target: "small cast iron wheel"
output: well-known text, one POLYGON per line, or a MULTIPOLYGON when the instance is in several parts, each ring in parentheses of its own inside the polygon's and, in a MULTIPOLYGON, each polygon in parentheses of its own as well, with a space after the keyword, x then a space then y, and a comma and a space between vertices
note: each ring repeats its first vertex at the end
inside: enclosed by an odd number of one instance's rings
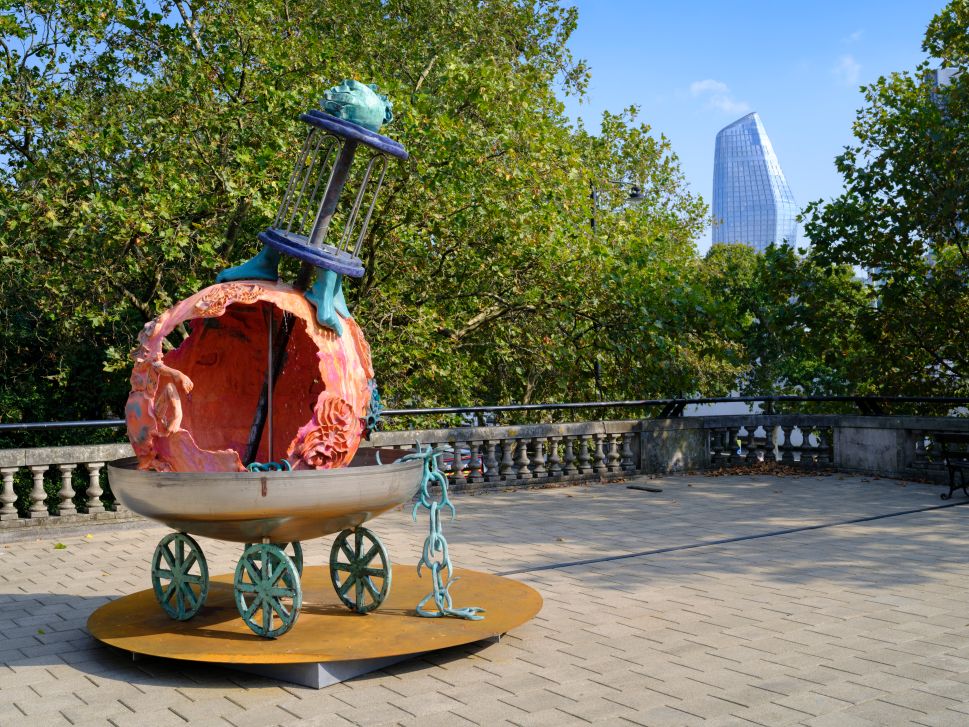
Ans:
POLYGON ((300 575, 294 562, 279 545, 266 543, 247 546, 236 568, 234 582, 235 601, 240 614, 244 621, 255 634, 266 638, 275 638, 289 631, 297 621, 302 601, 300 575))
POLYGON ((151 570, 151 578, 155 596, 162 608, 171 618, 182 621, 190 619, 199 612, 205 601, 209 584, 207 564, 201 548, 193 538, 183 533, 171 533, 161 539, 154 552, 151 570))
POLYGON ((377 609, 388 595, 391 585, 391 564, 386 549, 372 532, 362 527, 342 531, 334 541, 330 555, 330 574, 336 593, 347 607, 358 613, 366 613, 377 609))

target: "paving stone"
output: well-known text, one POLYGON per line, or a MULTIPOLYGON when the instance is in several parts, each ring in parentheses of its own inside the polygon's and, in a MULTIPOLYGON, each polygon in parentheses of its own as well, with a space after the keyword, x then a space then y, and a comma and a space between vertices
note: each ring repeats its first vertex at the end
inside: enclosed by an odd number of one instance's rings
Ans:
POLYGON ((469 719, 462 715, 454 712, 439 712, 426 715, 418 719, 409 720, 400 720, 397 724, 406 727, 458 727, 484 724, 469 719))
MULTIPOLYGON (((169 707, 175 714, 187 722, 193 724, 199 724, 209 721, 215 721, 221 718, 234 723, 244 711, 237 705, 222 697, 218 697, 183 703, 169 707)), ((287 710, 288 714, 292 710, 287 710)))
POLYGON ((645 727, 689 727, 698 723, 698 717, 666 706, 660 706, 632 716, 624 716, 619 718, 631 724, 641 725, 645 727))
POLYGON ((186 724, 185 720, 169 709, 162 709, 148 710, 137 713, 120 714, 109 718, 109 723, 115 727, 145 727, 149 725, 153 727, 180 727, 186 724))
POLYGON ((622 717, 635 712, 633 709, 612 699, 600 697, 588 697, 579 699, 575 704, 557 707, 558 711, 575 718, 591 722, 595 722, 607 720, 611 721, 618 717, 622 717))
POLYGON ((913 720, 913 724, 922 725, 925 727, 964 727, 967 723, 966 714, 962 712, 957 712, 950 710, 944 710, 939 712, 933 712, 917 718, 913 720))
MULTIPOLYGON (((62 709, 60 713, 73 724, 97 722, 103 725, 107 723, 109 719, 116 717, 125 717, 133 712, 117 701, 100 700, 62 709)), ((204 719, 212 719, 207 714, 204 719)), ((1 718, 0 724, 5 724, 1 718)))
POLYGON ((812 716, 819 716, 823 714, 839 711, 851 705, 853 703, 814 692, 809 692, 772 699, 773 703, 803 712, 812 716))
POLYGON ((30 718, 38 718, 46 721, 52 713, 58 713, 62 710, 73 708, 84 703, 77 697, 70 693, 52 694, 42 696, 38 699, 24 700, 18 701, 16 706, 30 718))
POLYGON ((288 725, 298 721, 298 717, 276 705, 268 705, 241 711, 224 717, 224 719, 235 727, 263 727, 271 725, 288 725))
POLYGON ((847 708, 843 711, 846 715, 860 717, 880 725, 888 725, 901 724, 925 717, 925 713, 879 700, 872 700, 867 702, 847 708))
POLYGON ((807 727, 875 727, 877 723, 859 717, 846 714, 843 712, 831 712, 826 714, 811 718, 801 723, 807 727))
POLYGON ((26 723, 36 724, 36 720, 27 718, 25 714, 19 709, 15 703, 11 702, 0 702, 0 724, 5 725, 9 724, 26 723))
POLYGON ((398 698, 392 697, 387 700, 390 704, 415 717, 423 717, 453 710, 461 711, 465 705, 447 694, 436 691, 405 698, 398 698))

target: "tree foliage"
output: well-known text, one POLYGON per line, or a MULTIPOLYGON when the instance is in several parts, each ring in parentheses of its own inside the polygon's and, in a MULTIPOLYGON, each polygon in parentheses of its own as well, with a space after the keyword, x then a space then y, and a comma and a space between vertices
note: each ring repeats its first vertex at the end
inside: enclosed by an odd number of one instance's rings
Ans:
POLYGON ((35 420, 117 416, 127 393, 128 352, 145 322, 258 250, 256 235, 273 218, 305 129, 297 117, 344 77, 375 82, 394 102, 395 122, 385 131, 408 147, 412 158, 391 168, 363 248, 368 273, 346 293, 371 343, 381 387, 392 406, 608 399, 727 393, 966 393, 968 297, 966 190, 969 165, 969 2, 956 0, 931 22, 923 47, 961 73, 942 89, 926 81, 927 66, 881 79, 867 88, 854 130, 857 141, 836 162, 847 184, 843 196, 808 206, 806 230, 815 247, 807 256, 782 246, 759 256, 747 247, 717 245, 702 259, 693 245, 708 221, 704 201, 689 192, 669 141, 640 120, 636 108, 604 115, 597 133, 567 122, 560 97, 583 93, 590 73, 567 49, 577 12, 555 0, 265 0, 0 0, 0 420, 35 420), (872 269, 877 288, 856 281, 851 266, 872 269), (641 192, 638 205, 627 198, 634 184, 641 192))
POLYGON ((875 286, 870 304, 861 322, 863 337, 872 346, 870 378, 878 380, 878 389, 894 393, 968 393, 969 359, 965 344, 969 330, 969 99, 969 2, 955 0, 930 22, 922 48, 956 72, 949 84, 937 85, 927 62, 913 72, 892 73, 863 89, 865 104, 854 123, 855 142, 835 162, 845 181, 845 192, 827 205, 817 201, 808 207, 806 230, 821 261, 861 266, 869 271, 875 286))
POLYGON ((722 322, 725 336, 734 343, 733 356, 740 357, 739 391, 748 394, 792 394, 809 396, 871 394, 867 356, 869 351, 863 333, 869 298, 868 288, 847 265, 830 266, 813 254, 802 255, 789 246, 770 247, 762 254, 743 244, 714 245, 704 260, 704 278, 700 287, 709 293, 716 319, 722 322))
POLYGON ((205 1, 8 0, 0 13, 0 163, 0 287, 4 302, 0 330, 0 417, 17 420, 116 415, 126 393, 127 352, 145 321, 213 280, 218 270, 256 252, 255 235, 273 216, 303 131, 296 117, 345 76, 373 81, 395 102, 395 122, 387 131, 411 151, 411 160, 391 170, 363 250, 368 273, 347 295, 372 344, 379 378, 392 404, 465 404, 595 396, 595 370, 606 395, 665 394, 672 371, 678 388, 690 391, 709 369, 694 343, 707 335, 694 319, 692 332, 667 319, 663 284, 686 286, 696 262, 691 241, 703 224, 705 205, 687 191, 669 142, 635 120, 635 110, 605 117, 600 135, 568 124, 558 94, 583 92, 588 72, 566 49, 577 13, 553 0, 461 0, 205 1), (647 200, 633 209, 621 201, 634 181, 647 200), (628 349, 620 340, 644 326, 651 333, 628 349), (623 316, 649 312, 647 325, 623 316))

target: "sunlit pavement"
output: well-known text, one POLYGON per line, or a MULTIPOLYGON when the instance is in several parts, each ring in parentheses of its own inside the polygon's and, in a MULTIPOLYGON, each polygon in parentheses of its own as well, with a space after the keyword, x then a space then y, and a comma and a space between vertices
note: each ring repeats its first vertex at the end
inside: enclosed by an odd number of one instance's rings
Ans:
MULTIPOLYGON (((319 691, 218 668, 130 656, 99 645, 84 631, 88 615, 106 600, 148 587, 149 557, 164 527, 97 529, 85 535, 8 543, 0 547, 0 725, 64 725, 267 724, 557 725, 590 723, 654 725, 968 725, 969 719, 968 506, 940 508, 938 487, 842 475, 794 478, 684 475, 658 479, 457 497, 458 519, 445 525, 455 564, 518 578, 541 591, 546 603, 538 618, 500 640, 431 654, 319 691), (662 494, 627 489, 633 483, 662 487, 662 494)), ((368 524, 385 541, 397 568, 413 567, 427 527, 400 508, 368 524)), ((200 538, 212 574, 232 571, 240 546, 200 538)), ((309 564, 325 563, 330 538, 304 544, 309 564)), ((299 624, 286 638, 298 638, 299 624)))

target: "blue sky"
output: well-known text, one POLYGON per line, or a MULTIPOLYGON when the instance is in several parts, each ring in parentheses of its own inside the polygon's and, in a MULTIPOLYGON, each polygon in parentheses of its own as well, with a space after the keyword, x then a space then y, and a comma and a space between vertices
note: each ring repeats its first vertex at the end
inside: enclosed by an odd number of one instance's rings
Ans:
MULTIPOLYGON (((946 3, 942 0, 815 0, 811 2, 769 2, 750 0, 573 0, 579 11, 579 25, 569 44, 575 56, 589 62, 593 77, 586 100, 564 99, 570 117, 580 117, 595 132, 602 110, 618 111, 633 104, 640 107, 640 119, 669 137, 692 189, 710 203, 714 141, 718 130, 751 110, 759 112, 798 204, 803 208, 810 200, 834 198, 843 188, 834 166, 834 159, 852 139, 851 126, 862 99, 859 87, 893 71, 914 69, 925 57, 920 47, 927 23, 946 3)), ((697 243, 702 252, 710 246, 709 232, 697 243)))

